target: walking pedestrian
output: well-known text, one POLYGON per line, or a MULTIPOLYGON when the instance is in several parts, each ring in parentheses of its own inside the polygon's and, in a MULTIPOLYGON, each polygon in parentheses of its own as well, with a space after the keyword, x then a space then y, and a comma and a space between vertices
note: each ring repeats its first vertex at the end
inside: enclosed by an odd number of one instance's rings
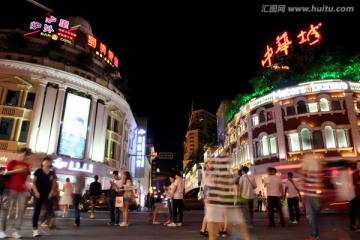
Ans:
POLYGON ((356 164, 356 168, 354 172, 352 174, 352 178, 353 184, 355 188, 355 198, 350 201, 350 225, 349 227, 351 231, 354 231, 359 232, 360 230, 356 223, 357 216, 360 223, 360 214, 359 216, 360 208, 360 161, 357 161, 356 164))
POLYGON ((180 171, 176 171, 175 174, 175 178, 174 185, 171 191, 171 197, 173 205, 172 204, 173 210, 173 219, 172 223, 168 224, 167 226, 171 227, 182 226, 183 218, 183 208, 184 208, 183 204, 183 200, 185 188, 185 183, 183 179, 180 171), (179 213, 179 218, 177 218, 177 217, 179 213))
POLYGON ((308 154, 303 155, 302 162, 302 167, 301 172, 303 180, 304 186, 303 190, 304 192, 304 199, 306 211, 306 217, 310 225, 309 230, 309 236, 304 240, 314 240, 319 238, 318 221, 318 213, 321 206, 322 198, 326 196, 326 192, 324 186, 322 169, 321 168, 320 158, 318 158, 313 154, 308 153, 308 154))
POLYGON ((127 227, 129 224, 129 207, 132 202, 134 197, 133 182, 131 175, 129 171, 126 171, 122 173, 123 187, 124 188, 119 191, 124 191, 123 196, 123 206, 122 210, 123 218, 123 222, 119 225, 122 227, 127 227))
POLYGON ((32 219, 33 237, 40 236, 38 225, 40 212, 43 204, 45 204, 47 220, 51 220, 53 213, 53 205, 54 197, 56 194, 57 188, 56 180, 57 182, 57 177, 55 173, 51 168, 52 160, 50 157, 46 156, 42 162, 42 167, 38 168, 33 174, 33 178, 32 185, 34 193, 34 206, 32 219))
POLYGON ((257 187, 255 179, 253 176, 247 174, 249 170, 248 166, 243 166, 241 170, 242 170, 242 175, 239 181, 239 186, 238 184, 239 189, 240 199, 244 199, 245 200, 241 203, 240 203, 247 222, 247 226, 250 228, 254 227, 253 217, 254 211, 254 200, 256 197, 254 190, 257 187))
POLYGON ((89 191, 90 198, 91 204, 91 211, 90 218, 93 219, 95 218, 95 204, 98 198, 100 197, 101 193, 101 183, 98 182, 98 175, 95 175, 94 177, 94 181, 90 184, 89 191))
POLYGON ((295 224, 300 222, 300 211, 299 206, 300 196, 300 192, 299 187, 297 183, 293 178, 293 173, 291 172, 287 172, 288 179, 285 184, 285 187, 284 198, 287 198, 288 209, 291 223, 295 224))
POLYGON ((258 195, 257 193, 257 212, 262 212, 263 198, 262 191, 259 191, 258 195))
POLYGON ((72 184, 70 183, 70 179, 71 178, 67 177, 62 189, 63 195, 60 197, 59 204, 61 207, 63 211, 62 218, 63 216, 63 218, 67 216, 67 211, 72 203, 73 203, 73 194, 74 188, 72 184))
POLYGON ((76 178, 74 189, 73 199, 74 215, 75 221, 73 225, 73 227, 79 227, 80 225, 80 214, 79 205, 80 201, 85 189, 85 177, 83 173, 77 173, 76 178))
POLYGON ((9 205, 12 206, 12 204, 4 204, 6 200, 9 203, 13 203, 17 205, 16 212, 16 220, 15 227, 12 231, 11 237, 18 239, 22 237, 19 232, 21 229, 23 221, 24 210, 24 206, 26 201, 26 196, 27 190, 25 187, 26 182, 29 178, 30 172, 30 166, 27 160, 31 157, 32 153, 31 149, 27 148, 20 149, 21 159, 17 160, 12 160, 7 163, 6 169, 3 173, 3 175, 9 175, 9 176, 5 184, 2 199, 1 210, 0 227, 1 225, 0 238, 2 239, 7 237, 6 230, 6 224, 7 218, 9 211, 9 205))
POLYGON ((268 170, 269 175, 264 179, 264 185, 267 190, 268 211, 269 227, 275 227, 274 214, 274 212, 275 208, 279 215, 282 227, 285 227, 285 222, 282 210, 281 201, 280 201, 283 195, 284 189, 283 191, 283 186, 282 179, 278 176, 276 174, 277 170, 273 167, 269 167, 268 170))

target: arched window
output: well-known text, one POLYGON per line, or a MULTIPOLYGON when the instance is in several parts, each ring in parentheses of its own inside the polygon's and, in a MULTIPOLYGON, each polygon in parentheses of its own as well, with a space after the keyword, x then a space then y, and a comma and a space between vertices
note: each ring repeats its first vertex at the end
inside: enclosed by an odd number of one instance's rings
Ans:
POLYGON ((326 126, 325 129, 326 145, 327 148, 334 148, 336 147, 335 142, 334 132, 332 127, 330 126, 326 126))
POLYGON ((267 136, 263 136, 262 139, 262 156, 268 156, 269 154, 269 145, 267 136))
POLYGON ((320 101, 320 107, 321 111, 329 111, 329 107, 328 100, 325 98, 321 98, 320 101))
POLYGON ((312 149, 310 134, 310 132, 307 128, 303 128, 301 131, 302 146, 303 150, 307 150, 312 149))
POLYGON ((340 148, 344 147, 348 147, 347 137, 346 135, 346 131, 343 129, 336 129, 337 138, 338 142, 338 147, 340 148))
POLYGON ((307 111, 306 105, 304 101, 300 100, 302 101, 298 101, 297 104, 297 110, 298 114, 306 113, 307 111))
POLYGON ((259 114, 259 119, 261 124, 262 123, 266 121, 265 115, 265 111, 263 110, 261 110, 259 114))
POLYGON ((289 135, 290 144, 291 148, 290 147, 291 151, 295 152, 293 151, 300 151, 300 149, 299 138, 298 133, 293 133, 289 135))
POLYGON ((324 148, 324 144, 322 132, 320 131, 314 131, 313 134, 313 138, 314 148, 317 149, 322 149, 324 148))

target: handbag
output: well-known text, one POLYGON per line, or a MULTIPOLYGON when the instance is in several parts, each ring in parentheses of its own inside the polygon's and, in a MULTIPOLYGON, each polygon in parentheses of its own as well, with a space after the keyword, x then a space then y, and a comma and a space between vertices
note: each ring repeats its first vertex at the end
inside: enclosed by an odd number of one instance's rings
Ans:
POLYGON ((122 208, 123 206, 123 196, 116 196, 115 201, 115 207, 119 207, 122 208))

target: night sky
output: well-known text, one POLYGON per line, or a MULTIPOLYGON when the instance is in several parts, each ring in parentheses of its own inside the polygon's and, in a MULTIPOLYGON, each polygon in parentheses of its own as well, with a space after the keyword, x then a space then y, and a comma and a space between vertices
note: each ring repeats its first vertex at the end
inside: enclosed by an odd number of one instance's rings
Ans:
MULTIPOLYGON (((62 18, 81 16, 89 22, 95 37, 101 40, 113 51, 120 61, 119 67, 122 78, 130 79, 131 97, 127 99, 135 116, 148 117, 148 134, 154 137, 156 152, 173 152, 175 161, 183 160, 183 142, 185 138, 192 102, 195 108, 203 108, 215 114, 222 100, 232 100, 238 93, 253 91, 248 81, 261 67, 260 62, 268 44, 274 44, 276 37, 286 31, 290 33, 292 40, 296 42, 296 34, 302 29, 306 29, 312 24, 322 23, 322 37, 321 47, 325 48, 337 45, 343 45, 358 51, 360 40, 359 34, 360 6, 356 1, 340 1, 336 4, 325 1, 313 1, 308 4, 304 1, 260 1, 251 1, 247 4, 237 1, 231 4, 226 1, 196 1, 182 2, 166 1, 158 2, 124 1, 104 0, 93 3, 95 1, 65 0, 40 0, 36 2, 54 10, 53 15, 62 18), (310 13, 270 12, 270 10, 281 5, 300 7, 305 6, 347 6, 354 7, 354 12, 349 13, 310 13)), ((2 4, 1 21, 1 28, 9 28, 20 27, 26 29, 33 16, 40 17, 47 12, 24 0, 9 0, 2 4)))

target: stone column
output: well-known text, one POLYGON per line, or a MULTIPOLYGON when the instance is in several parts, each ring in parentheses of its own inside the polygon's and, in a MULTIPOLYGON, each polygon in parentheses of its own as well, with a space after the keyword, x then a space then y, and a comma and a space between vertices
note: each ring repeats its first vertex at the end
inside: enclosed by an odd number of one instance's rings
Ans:
POLYGON ((90 115, 89 124, 88 126, 87 141, 85 156, 85 159, 92 159, 93 138, 94 129, 95 125, 95 121, 97 105, 97 100, 98 100, 97 96, 92 96, 92 101, 90 115))

